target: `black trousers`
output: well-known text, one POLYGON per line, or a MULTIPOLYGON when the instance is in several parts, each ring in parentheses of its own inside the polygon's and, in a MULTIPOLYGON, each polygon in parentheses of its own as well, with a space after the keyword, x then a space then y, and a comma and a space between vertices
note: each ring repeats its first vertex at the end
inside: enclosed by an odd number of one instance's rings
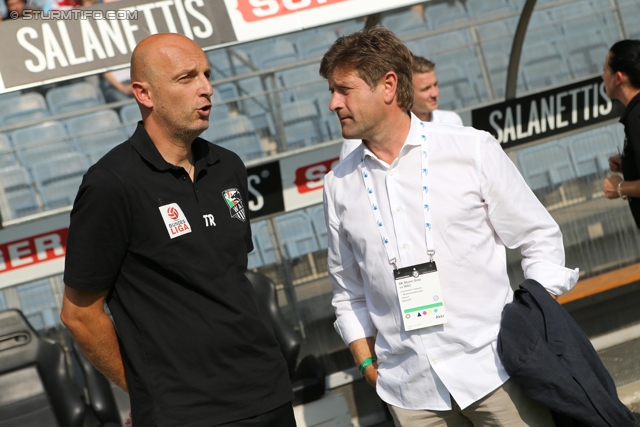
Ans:
POLYGON ((288 403, 270 411, 254 417, 228 423, 217 426, 218 427, 296 427, 296 422, 294 416, 293 408, 291 402, 288 403))

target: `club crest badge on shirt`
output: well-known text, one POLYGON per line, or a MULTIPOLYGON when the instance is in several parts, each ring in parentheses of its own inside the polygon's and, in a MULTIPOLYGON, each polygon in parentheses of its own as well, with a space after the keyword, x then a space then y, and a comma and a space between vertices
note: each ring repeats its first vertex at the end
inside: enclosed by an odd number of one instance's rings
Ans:
POLYGON ((227 189, 228 190, 223 191, 222 195, 225 202, 229 208, 231 217, 239 220, 245 222, 246 217, 240 193, 237 188, 227 189))
POLYGON ((171 203, 160 207, 159 208, 161 214, 167 228, 170 238, 172 239, 191 232, 191 227, 186 217, 177 203, 171 203))

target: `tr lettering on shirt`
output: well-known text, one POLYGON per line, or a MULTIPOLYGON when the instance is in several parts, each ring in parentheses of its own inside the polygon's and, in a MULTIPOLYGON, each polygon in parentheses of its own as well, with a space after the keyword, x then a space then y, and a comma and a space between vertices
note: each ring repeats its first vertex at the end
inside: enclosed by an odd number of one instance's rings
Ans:
POLYGON ((203 215, 203 219, 204 217, 206 227, 212 226, 216 226, 216 224, 214 220, 214 216, 211 214, 210 214, 203 215))

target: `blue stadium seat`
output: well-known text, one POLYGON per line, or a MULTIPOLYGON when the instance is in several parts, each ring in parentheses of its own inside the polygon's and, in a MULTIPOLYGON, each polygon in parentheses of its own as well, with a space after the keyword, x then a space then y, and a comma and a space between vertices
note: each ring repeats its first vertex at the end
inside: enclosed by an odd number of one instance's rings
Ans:
POLYGON ((78 150, 88 155, 93 163, 95 162, 114 147, 127 139, 123 132, 118 114, 113 110, 108 109, 71 118, 66 121, 67 128, 70 136, 72 136, 78 150))
POLYGON ((68 135, 62 123, 57 121, 49 121, 40 124, 19 129, 13 132, 11 138, 18 157, 24 166, 29 168, 34 164, 51 158, 58 155, 75 151, 75 146, 69 139, 68 135))
POLYGON ((256 250, 260 253, 260 257, 264 265, 268 265, 276 263, 277 259, 274 245, 269 232, 267 221, 251 222, 252 235, 254 239, 254 246, 257 242, 256 250))
POLYGON ((260 138, 255 131, 251 121, 245 116, 240 115, 217 121, 211 122, 209 128, 200 136, 207 140, 235 152, 245 161, 265 156, 260 138))
POLYGON ((281 102, 292 102, 298 100, 310 100, 317 99, 318 96, 328 90, 328 82, 319 75, 319 64, 314 63, 303 66, 286 70, 276 74, 277 80, 280 86, 286 89, 281 92, 281 102))
POLYGON ((556 142, 550 142, 528 148, 522 149, 518 152, 518 157, 520 169, 525 180, 531 189, 535 191, 546 188, 553 189, 565 181, 576 178, 576 174, 568 150, 563 146, 556 142))
POLYGON ((617 154, 617 141, 615 136, 605 129, 600 128, 593 131, 583 133, 575 135, 569 139, 568 146, 571 159, 575 170, 578 177, 606 174, 609 170, 608 158, 617 154))
POLYGON ((307 213, 311 221, 320 249, 327 249, 327 231, 325 218, 324 213, 324 206, 321 204, 316 206, 308 208, 307 213))
POLYGON ((297 211, 281 215, 275 218, 276 226, 282 242, 285 248, 286 256, 290 259, 296 258, 319 250, 319 246, 316 240, 314 231, 309 218, 304 211, 297 211))
POLYGON ((629 0, 628 4, 621 6, 621 14, 623 18, 624 23, 628 33, 629 37, 633 39, 640 39, 640 5, 634 0, 629 0))
POLYGON ((465 69, 461 66, 446 63, 443 65, 437 65, 436 70, 439 82, 439 86, 441 90, 449 87, 453 88, 454 94, 454 98, 460 102, 464 106, 477 104, 479 101, 479 97, 470 78, 465 69))
POLYGON ((565 82, 571 79, 571 75, 565 60, 561 54, 550 44, 539 44, 527 47, 526 51, 523 51, 522 68, 523 76, 528 90, 538 89, 565 82))
POLYGON ((12 219, 36 213, 40 210, 35 190, 32 184, 27 170, 21 166, 15 165, 0 168, 0 184, 3 188, 12 217, 3 219, 12 219))
POLYGON ((76 152, 61 155, 34 165, 33 170, 34 179, 39 190, 42 198, 45 210, 72 205, 82 180, 82 177, 90 165, 89 161, 85 155, 76 152))
POLYGON ((452 2, 445 2, 432 4, 428 3, 424 12, 427 23, 431 28, 443 28, 471 21, 471 17, 462 3, 456 0, 452 2))
POLYGON ((558 45, 562 54, 567 60, 572 74, 574 78, 586 77, 592 74, 597 73, 602 69, 602 65, 609 48, 607 43, 599 33, 599 29, 585 29, 584 32, 562 39, 558 45))
POLYGON ((394 32, 397 36, 401 38, 428 32, 429 28, 426 23, 423 16, 420 14, 411 10, 406 10, 400 12, 390 13, 382 18, 382 25, 394 32))
POLYGON ((214 90, 211 100, 212 104, 210 118, 210 120, 219 120, 224 119, 230 117, 229 109, 227 105, 224 101, 221 95, 218 91, 214 90))
POLYGON ((0 101, 0 125, 5 126, 34 120, 43 119, 49 116, 49 111, 45 99, 41 94, 35 92, 31 92, 15 97, 3 97, 0 101))
POLYGON ((323 130, 320 119, 320 115, 314 103, 309 101, 298 101, 293 103, 285 104, 281 106, 283 124, 287 141, 289 148, 298 148, 315 144, 321 142, 324 137, 323 130))
POLYGON ((318 58, 322 57, 324 54, 337 38, 337 36, 335 32, 329 29, 324 28, 311 32, 300 35, 295 42, 301 59, 318 58))
POLYGON ((290 64, 300 61, 300 59, 293 43, 283 40, 278 40, 270 46, 259 46, 252 49, 250 55, 254 64, 260 69, 265 69, 290 64))
POLYGON ((87 82, 81 82, 68 85, 56 87, 49 89, 46 94, 47 102, 53 114, 61 114, 98 106, 104 104, 103 98, 99 89, 93 85, 87 82))
POLYGON ((505 0, 484 0, 480 1, 468 1, 466 4, 468 10, 472 17, 478 19, 508 13, 513 10, 511 5, 505 0))
POLYGON ((212 79, 219 79, 248 73, 253 71, 243 60, 250 64, 250 60, 247 54, 241 50, 237 49, 230 51, 226 49, 215 49, 206 52, 212 71, 212 79))
POLYGON ((14 154, 8 138, 5 134, 0 133, 0 168, 7 166, 14 165, 16 164, 16 158, 14 154))
POLYGON ((122 107, 121 108, 119 113, 121 121, 124 126, 126 136, 131 136, 134 132, 137 126, 138 121, 142 120, 141 113, 139 107, 136 103, 131 103, 133 104, 128 104, 122 107))
POLYGON ((267 129, 273 134, 275 130, 271 116, 271 95, 267 94, 268 86, 264 85, 261 78, 256 76, 251 78, 241 80, 237 82, 240 97, 245 97, 240 102, 242 109, 242 113, 250 118, 256 130, 257 129, 267 129))
POLYGON ((365 29, 365 22, 361 20, 349 20, 351 21, 346 21, 340 24, 336 25, 336 31, 339 36, 343 36, 351 34, 359 31, 365 29))

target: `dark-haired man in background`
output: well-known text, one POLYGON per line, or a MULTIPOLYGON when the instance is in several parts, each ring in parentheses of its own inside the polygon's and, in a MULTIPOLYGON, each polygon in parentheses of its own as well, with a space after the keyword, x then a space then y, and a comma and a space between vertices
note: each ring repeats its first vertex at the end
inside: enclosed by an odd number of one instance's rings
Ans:
POLYGON ((625 139, 622 154, 610 157, 609 164, 612 172, 622 173, 623 178, 615 174, 605 179, 603 183, 603 189, 606 197, 610 199, 622 198, 628 200, 631 211, 638 228, 640 228, 640 40, 623 40, 614 44, 607 53, 602 76, 607 96, 623 103, 626 107, 619 121, 624 125, 625 139))

